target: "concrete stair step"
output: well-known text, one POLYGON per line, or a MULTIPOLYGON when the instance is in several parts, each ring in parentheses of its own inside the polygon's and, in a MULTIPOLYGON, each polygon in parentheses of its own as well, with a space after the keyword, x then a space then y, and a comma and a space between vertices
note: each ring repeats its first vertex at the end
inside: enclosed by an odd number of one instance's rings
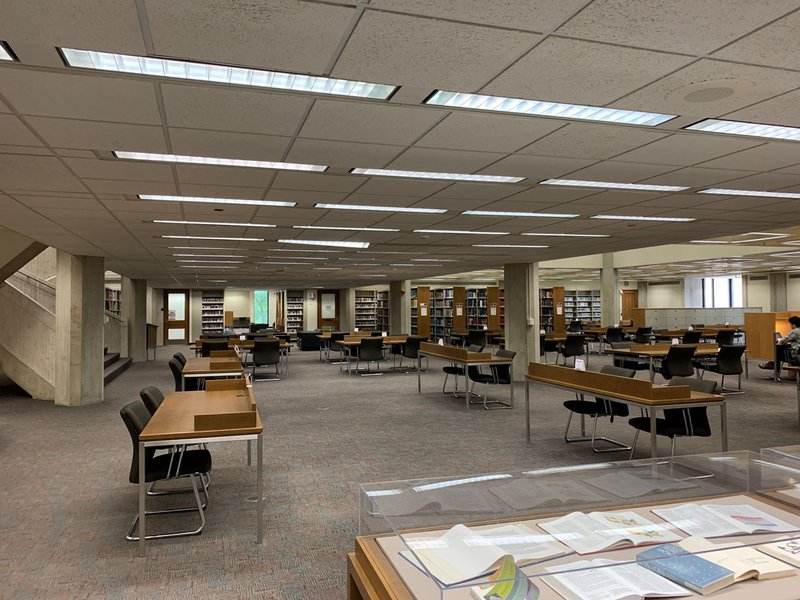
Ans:
POLYGON ((131 358, 123 358, 121 359, 116 359, 109 365, 104 368, 104 385, 106 385, 127 369, 131 363, 131 358))
POLYGON ((120 355, 119 353, 106 353, 104 356, 104 369, 108 367, 114 363, 119 359, 120 355))

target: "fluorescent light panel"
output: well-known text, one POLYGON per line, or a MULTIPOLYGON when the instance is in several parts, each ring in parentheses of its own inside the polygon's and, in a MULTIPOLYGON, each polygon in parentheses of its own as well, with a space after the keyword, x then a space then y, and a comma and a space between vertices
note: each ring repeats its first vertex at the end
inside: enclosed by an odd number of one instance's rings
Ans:
POLYGON ((587 234, 565 233, 556 233, 534 232, 528 232, 520 234, 526 236, 551 237, 565 237, 588 238, 602 238, 611 237, 607 234, 587 234))
POLYGON ((197 269, 202 268, 225 269, 237 269, 238 267, 227 266, 207 265, 188 265, 182 264, 178 267, 185 268, 193 268, 197 269))
POLYGON ((240 205, 268 206, 277 207, 294 207, 298 203, 292 202, 257 200, 240 199, 185 196, 157 195, 139 194, 138 197, 140 200, 155 201, 217 204, 240 205))
POLYGON ((366 242, 336 241, 314 240, 288 239, 279 239, 277 243, 305 245, 326 246, 364 249, 368 248, 370 244, 366 242))
POLYGON ((694 218, 666 217, 645 216, 627 215, 596 215, 589 218, 595 219, 614 220, 654 221, 671 222, 691 222, 697 220, 694 218))
POLYGON ((382 212, 414 213, 433 214, 439 214, 447 212, 447 209, 425 208, 403 207, 380 206, 370 205, 334 204, 322 203, 318 203, 313 206, 321 209, 348 210, 382 212))
POLYGON ((452 259, 425 258, 412 258, 411 261, 420 262, 459 262, 458 260, 452 259))
POLYGON ((158 77, 283 90, 341 96, 385 100, 396 90, 397 86, 317 76, 194 62, 72 49, 68 48, 60 48, 68 66, 72 67, 158 77))
POLYGON ((9 61, 15 61, 15 57, 13 56, 7 43, 3 41, 0 41, 0 60, 9 61))
POLYGON ((708 188, 710 189, 700 190, 696 193, 702 194, 725 195, 760 197, 767 197, 787 199, 800 199, 800 193, 775 192, 765 191, 742 190, 718 188, 708 188))
POLYGON ((277 226, 271 224, 251 223, 221 222, 200 221, 178 220, 153 220, 152 223, 163 224, 192 225, 209 226, 224 226, 247 227, 274 228, 277 226))
POLYGON ((234 248, 228 247, 205 247, 183 246, 170 246, 169 249, 195 250, 234 250, 234 248))
POLYGON ((686 190, 690 188, 683 186, 678 186, 656 185, 629 183, 608 182, 584 180, 558 179, 548 179, 540 182, 541 185, 551 185, 575 187, 588 187, 610 189, 618 189, 644 191, 654 191, 673 192, 686 190))
POLYGON ((581 215, 575 214, 541 213, 533 212, 500 211, 467 210, 462 212, 461 215, 486 216, 517 217, 553 218, 574 218, 581 215))
POLYGON ((303 225, 296 225, 292 228, 299 229, 321 230, 342 231, 355 231, 378 232, 399 232, 399 229, 387 228, 354 227, 319 226, 303 225))
POLYGON ((517 183, 524 180, 524 177, 486 175, 451 173, 419 171, 394 170, 388 169, 353 168, 349 172, 356 174, 375 176, 427 179, 437 179, 463 181, 490 182, 495 183, 517 183))
POLYGON ((555 117, 569 119, 607 122, 630 125, 655 126, 675 118, 675 115, 582 105, 474 94, 437 90, 423 103, 431 105, 487 111, 555 117))
POLYGON ((200 236, 178 235, 162 235, 161 238, 168 239, 190 239, 203 240, 226 241, 245 241, 264 242, 263 238, 232 237, 222 237, 200 236))
POLYGON ((529 245, 507 244, 473 244, 473 247, 494 248, 521 248, 536 249, 547 248, 550 246, 542 245, 529 245))
POLYGON ((297 262, 283 261, 263 261, 256 264, 269 265, 301 265, 308 266, 308 263, 297 262))
POLYGON ((173 253, 172 256, 177 257, 184 257, 207 258, 247 258, 247 256, 237 255, 213 254, 202 254, 180 253, 173 253))
POLYGON ((440 234, 463 235, 494 235, 498 236, 503 235, 509 235, 509 232, 494 232, 480 231, 458 230, 446 230, 424 229, 416 229, 412 231, 415 233, 440 234))
POLYGON ((322 165, 315 165, 311 164, 278 162, 223 158, 168 154, 137 152, 115 150, 113 153, 115 157, 122 159, 157 162, 218 166, 224 166, 281 170, 324 172, 329 167, 322 165))
POLYGON ((736 135, 795 141, 800 141, 800 128, 726 120, 712 119, 707 119, 684 128, 688 130, 722 134, 736 135))
POLYGON ((303 252, 326 253, 341 253, 344 251, 338 250, 314 249, 305 249, 286 248, 282 249, 271 249, 267 252, 290 252, 294 253, 303 252))

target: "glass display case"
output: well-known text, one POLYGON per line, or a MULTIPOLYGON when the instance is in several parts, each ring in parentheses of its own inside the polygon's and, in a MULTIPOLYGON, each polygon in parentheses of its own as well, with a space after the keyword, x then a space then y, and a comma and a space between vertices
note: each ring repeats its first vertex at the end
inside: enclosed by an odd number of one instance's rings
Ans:
POLYGON ((552 468, 471 476, 362 484, 360 492, 360 519, 355 551, 349 555, 350 600, 381 598, 521 600, 532 599, 635 598, 657 593, 671 597, 694 597, 700 589, 726 600, 760 597, 775 600, 800 599, 800 505, 782 501, 777 494, 797 490, 800 483, 800 452, 772 449, 756 453, 746 451, 552 468))

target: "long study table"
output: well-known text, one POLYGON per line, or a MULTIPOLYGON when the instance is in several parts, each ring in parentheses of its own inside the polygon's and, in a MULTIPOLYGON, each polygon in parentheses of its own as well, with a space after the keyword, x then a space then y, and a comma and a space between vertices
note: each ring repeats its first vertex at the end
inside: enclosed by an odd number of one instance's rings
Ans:
MULTIPOLYGON (((656 359, 662 359, 666 357, 671 346, 670 344, 634 344, 629 348, 618 348, 609 350, 611 353, 618 356, 639 357, 644 357, 648 359, 649 365, 650 380, 654 382, 655 372, 654 364, 656 359)), ((716 356, 719 352, 719 347, 715 344, 690 344, 696 346, 694 356, 699 358, 716 356)))
POLYGON ((182 381, 182 389, 186 389, 186 378, 200 378, 205 379, 212 378, 241 377, 243 374, 243 366, 238 358, 207 358, 201 357, 199 358, 189 358, 181 371, 182 381))

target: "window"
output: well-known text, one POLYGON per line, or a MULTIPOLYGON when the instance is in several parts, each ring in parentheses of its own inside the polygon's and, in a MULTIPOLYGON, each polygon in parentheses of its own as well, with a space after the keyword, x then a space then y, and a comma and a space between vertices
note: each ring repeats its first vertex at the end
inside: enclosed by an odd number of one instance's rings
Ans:
POLYGON ((722 308, 743 306, 743 296, 741 275, 726 277, 715 277, 703 278, 703 308, 722 308))
POLYGON ((266 324, 270 323, 269 318, 269 292, 266 290, 256 290, 254 293, 254 316, 253 323, 266 324))

